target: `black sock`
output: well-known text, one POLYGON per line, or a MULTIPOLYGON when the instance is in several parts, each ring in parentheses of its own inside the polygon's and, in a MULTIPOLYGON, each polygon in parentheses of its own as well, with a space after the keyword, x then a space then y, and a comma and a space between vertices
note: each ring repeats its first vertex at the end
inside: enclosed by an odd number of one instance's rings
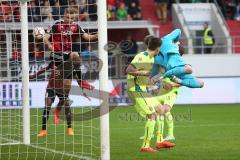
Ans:
POLYGON ((47 126, 47 122, 49 117, 49 113, 51 109, 50 107, 45 107, 43 112, 42 121, 42 130, 46 130, 47 126))
POLYGON ((67 122, 67 127, 70 128, 71 128, 71 126, 72 116, 70 107, 66 106, 65 107, 65 114, 67 122))

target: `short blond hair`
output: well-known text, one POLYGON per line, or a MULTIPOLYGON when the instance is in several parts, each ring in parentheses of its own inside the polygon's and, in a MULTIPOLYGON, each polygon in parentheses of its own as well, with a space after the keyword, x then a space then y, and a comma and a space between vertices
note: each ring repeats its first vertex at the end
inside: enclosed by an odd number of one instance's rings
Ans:
POLYGON ((66 8, 64 14, 77 14, 78 13, 77 9, 76 9, 72 7, 70 8, 66 8))

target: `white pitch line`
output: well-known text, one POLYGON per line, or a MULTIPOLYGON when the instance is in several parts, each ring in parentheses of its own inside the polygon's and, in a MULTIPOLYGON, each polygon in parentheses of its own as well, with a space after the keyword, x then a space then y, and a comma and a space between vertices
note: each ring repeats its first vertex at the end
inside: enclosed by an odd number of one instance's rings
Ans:
MULTIPOLYGON (((230 126, 234 127, 235 126, 239 127, 240 125, 240 124, 236 124, 238 123, 234 124, 201 124, 191 125, 193 124, 189 125, 188 124, 184 125, 175 125, 174 128, 186 128, 190 127, 188 128, 201 127, 216 127, 220 126, 218 127, 226 126, 230 126)), ((133 127, 129 128, 125 127, 123 128, 119 128, 115 127, 117 128, 110 128, 113 129, 128 130, 142 129, 141 130, 143 129, 139 127, 133 127)))
MULTIPOLYGON (((29 144, 31 145, 26 145, 27 146, 28 146, 38 149, 44 150, 58 154, 64 155, 68 156, 72 158, 72 157, 77 158, 81 160, 95 160, 95 159, 88 157, 84 156, 80 156, 72 154, 65 152, 59 151, 52 149, 48 148, 35 145, 29 144)), ((6 138, 0 137, 1 140, 9 141, 11 143, 5 144, 0 144, 1 145, 17 145, 22 144, 24 145, 22 142, 15 140, 6 138)))
POLYGON ((174 126, 177 127, 181 128, 190 127, 211 127, 226 126, 240 126, 240 124, 234 123, 236 124, 203 124, 189 125, 184 125, 174 126))

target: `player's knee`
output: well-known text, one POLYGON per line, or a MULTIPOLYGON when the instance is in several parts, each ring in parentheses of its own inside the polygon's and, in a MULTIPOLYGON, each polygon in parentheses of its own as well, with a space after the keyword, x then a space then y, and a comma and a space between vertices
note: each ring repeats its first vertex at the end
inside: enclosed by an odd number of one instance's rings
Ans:
POLYGON ((158 105, 160 106, 155 107, 155 110, 157 114, 164 114, 164 107, 162 105, 158 105))
POLYGON ((200 88, 203 88, 205 83, 203 80, 199 80, 200 82, 200 88))
POLYGON ((185 73, 190 74, 194 73, 193 72, 193 70, 191 66, 189 65, 185 65, 185 73))
POLYGON ((171 111, 171 107, 168 105, 164 105, 164 114, 171 111))

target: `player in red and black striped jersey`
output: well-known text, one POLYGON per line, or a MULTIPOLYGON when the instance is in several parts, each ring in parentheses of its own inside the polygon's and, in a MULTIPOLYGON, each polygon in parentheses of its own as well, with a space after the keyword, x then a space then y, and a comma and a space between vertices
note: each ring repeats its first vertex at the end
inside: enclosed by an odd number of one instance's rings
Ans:
MULTIPOLYGON (((61 108, 64 106, 66 119, 67 121, 67 133, 68 135, 72 135, 74 134, 73 130, 71 126, 71 119, 72 119, 71 115, 69 95, 70 90, 72 81, 71 79, 63 79, 63 77, 59 74, 61 73, 60 69, 55 66, 54 66, 51 72, 51 74, 49 78, 45 96, 45 105, 43 113, 42 122, 42 128, 41 133, 37 135, 41 137, 47 135, 46 131, 47 127, 47 123, 49 115, 50 109, 51 111, 51 107, 57 95, 58 99, 59 97, 59 102, 55 110, 54 121, 56 125, 56 121, 60 121, 59 120, 60 113, 61 108)), ((94 87, 86 82, 79 79, 78 78, 75 72, 72 73, 75 75, 69 77, 69 78, 74 77, 77 79, 78 85, 83 89, 87 89, 92 90, 95 88, 94 87)), ((47 68, 44 68, 39 71, 33 75, 30 75, 30 79, 32 79, 45 72, 47 68)), ((84 96, 89 99, 85 93, 83 93, 84 96)))
MULTIPOLYGON (((55 21, 55 23, 50 27, 49 28, 47 32, 44 36, 44 42, 48 47, 50 51, 52 51, 50 58, 52 61, 50 65, 51 66, 52 66, 53 62, 56 66, 69 59, 73 62, 74 69, 78 70, 80 66, 81 62, 81 59, 78 53, 78 52, 72 50, 72 46, 74 42, 80 41, 80 43, 84 40, 89 41, 96 40, 97 38, 97 34, 92 35, 85 32, 79 24, 73 21, 75 20, 77 15, 77 11, 73 8, 68 8, 64 10, 66 11, 65 12, 62 20, 55 21)), ((80 78, 81 73, 77 72, 77 73, 80 78)))

